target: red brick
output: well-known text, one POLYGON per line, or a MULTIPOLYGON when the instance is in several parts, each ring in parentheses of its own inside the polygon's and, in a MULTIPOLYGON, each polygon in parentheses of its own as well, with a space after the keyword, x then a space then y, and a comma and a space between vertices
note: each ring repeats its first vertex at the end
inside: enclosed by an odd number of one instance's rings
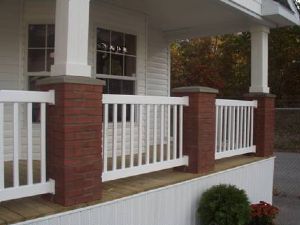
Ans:
POLYGON ((56 84, 49 84, 40 86, 41 90, 55 90, 55 105, 47 106, 47 177, 55 180, 55 194, 52 199, 56 202, 63 205, 68 206, 96 200, 101 198, 101 186, 102 164, 101 153, 102 111, 102 105, 101 101, 102 95, 102 86, 96 85, 61 83, 56 84))
POLYGON ((273 155, 274 141, 275 118, 275 105, 274 107, 275 100, 275 96, 266 94, 248 94, 245 98, 249 100, 258 100, 258 106, 256 110, 255 108, 254 115, 254 143, 256 146, 256 155, 262 157, 267 157, 273 155))
POLYGON ((175 95, 179 97, 182 96, 189 96, 189 106, 184 108, 183 139, 183 148, 184 154, 189 156, 189 166, 182 169, 188 172, 197 173, 207 172, 214 169, 215 157, 215 102, 216 94, 210 93, 187 93, 176 93, 175 95))

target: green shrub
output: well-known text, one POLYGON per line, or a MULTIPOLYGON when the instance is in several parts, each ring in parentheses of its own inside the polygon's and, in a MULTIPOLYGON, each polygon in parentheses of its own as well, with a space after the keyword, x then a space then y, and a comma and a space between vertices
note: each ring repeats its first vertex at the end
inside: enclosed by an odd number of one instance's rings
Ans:
POLYGON ((245 225, 249 223, 250 219, 250 204, 247 196, 244 190, 241 190, 232 185, 228 185, 221 184, 212 187, 203 193, 202 197, 199 204, 198 213, 201 223, 201 225, 245 225))

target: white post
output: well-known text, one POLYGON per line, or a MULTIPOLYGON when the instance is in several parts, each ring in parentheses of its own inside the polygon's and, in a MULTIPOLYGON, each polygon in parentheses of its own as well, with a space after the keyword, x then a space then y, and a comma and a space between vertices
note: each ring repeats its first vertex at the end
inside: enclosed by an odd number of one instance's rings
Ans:
POLYGON ((250 92, 253 93, 269 93, 268 80, 268 40, 269 28, 268 28, 264 26, 256 26, 258 27, 253 27, 251 30, 251 83, 250 92))
POLYGON ((89 14, 90 0, 56 0, 56 9, 55 32, 55 62, 51 69, 51 75, 56 76, 66 75, 77 76, 82 76, 91 77, 91 67, 88 63, 88 48, 89 26, 89 14))

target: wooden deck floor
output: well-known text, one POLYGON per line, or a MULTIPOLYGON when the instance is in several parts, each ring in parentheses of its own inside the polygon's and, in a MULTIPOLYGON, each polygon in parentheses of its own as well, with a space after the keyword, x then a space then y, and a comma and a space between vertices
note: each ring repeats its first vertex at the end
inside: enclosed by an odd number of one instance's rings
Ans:
MULTIPOLYGON (((77 205, 72 207, 64 207, 45 200, 39 196, 32 197, 8 201, 0 203, 0 225, 9 224, 45 216, 74 209, 105 202, 117 199, 150 190, 162 187, 181 182, 206 175, 208 174, 197 174, 185 173, 172 170, 165 170, 163 171, 156 172, 138 176, 112 181, 104 183, 103 192, 103 198, 100 200, 95 202, 77 205)), ((239 156, 231 158, 219 160, 216 163, 215 169, 212 173, 232 168, 260 160, 264 158, 249 156, 239 156)), ((24 180, 27 180, 24 175, 24 180)))

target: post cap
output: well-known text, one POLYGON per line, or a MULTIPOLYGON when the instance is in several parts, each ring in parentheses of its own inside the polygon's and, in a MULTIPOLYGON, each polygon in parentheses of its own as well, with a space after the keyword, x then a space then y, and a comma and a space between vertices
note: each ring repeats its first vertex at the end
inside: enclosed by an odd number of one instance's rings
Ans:
POLYGON ((219 92, 218 90, 213 88, 201 86, 190 86, 188 87, 181 87, 173 88, 172 91, 174 93, 207 93, 218 94, 219 92))

